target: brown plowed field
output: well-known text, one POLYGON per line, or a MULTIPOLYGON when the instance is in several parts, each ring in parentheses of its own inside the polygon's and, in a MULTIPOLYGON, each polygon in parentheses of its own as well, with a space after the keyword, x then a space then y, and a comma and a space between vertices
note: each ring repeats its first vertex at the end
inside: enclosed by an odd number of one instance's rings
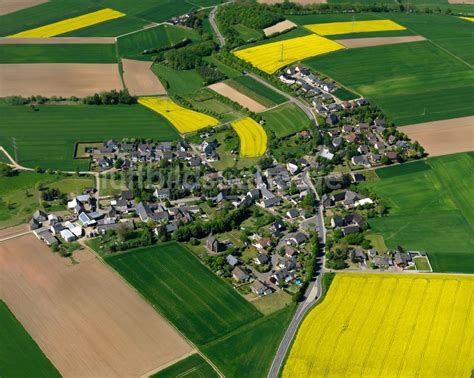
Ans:
POLYGON ((0 15, 4 15, 10 13, 23 9, 31 7, 47 2, 49 0, 0 0, 0 15))
POLYGON ((126 59, 122 59, 123 73, 125 83, 131 95, 153 95, 166 94, 166 90, 155 74, 151 71, 150 67, 152 63, 150 62, 126 59))
POLYGON ((256 101, 226 84, 226 83, 221 82, 219 83, 213 84, 208 87, 217 93, 228 98, 233 101, 238 103, 253 112, 261 112, 267 109, 265 106, 256 101))
POLYGON ((0 97, 16 95, 28 96, 35 95, 41 95, 49 97, 56 95, 65 97, 74 96, 81 97, 93 94, 99 92, 114 89, 122 89, 122 83, 117 64, 110 64, 49 63, 45 64, 2 64, 0 67, 0 97))
POLYGON ((348 48, 356 48, 377 46, 384 45, 397 44, 424 41, 427 39, 422 36, 401 36, 399 37, 383 37, 361 38, 349 39, 335 40, 339 43, 348 48))
POLYGON ((403 133, 407 134, 409 138, 420 143, 428 154, 432 156, 437 156, 469 151, 474 151, 474 116, 467 117, 438 121, 430 122, 400 127, 400 129, 403 133))
POLYGON ((39 38, 16 38, 0 37, 0 45, 11 44, 17 45, 20 44, 111 44, 115 43, 115 37, 61 37, 39 38))
POLYGON ((271 35, 276 33, 280 33, 287 30, 297 26, 296 24, 291 21, 287 20, 284 20, 272 26, 266 28, 262 30, 266 36, 271 36, 271 35))
POLYGON ((164 319, 114 272, 87 250, 81 252, 80 264, 68 265, 65 259, 53 253, 32 234, 0 243, 0 296, 63 376, 140 376, 191 353, 193 349, 169 323, 164 319))

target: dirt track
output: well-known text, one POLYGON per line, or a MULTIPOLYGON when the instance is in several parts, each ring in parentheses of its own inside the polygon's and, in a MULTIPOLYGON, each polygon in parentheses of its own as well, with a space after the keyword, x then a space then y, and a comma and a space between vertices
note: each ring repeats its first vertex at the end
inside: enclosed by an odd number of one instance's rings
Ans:
POLYGON ((231 87, 225 83, 222 82, 220 83, 213 84, 208 87, 219 94, 228 98, 234 101, 247 108, 253 112, 260 112, 268 109, 263 105, 249 97, 243 94, 231 87))
POLYGON ((276 33, 280 33, 287 30, 297 26, 296 24, 291 21, 287 20, 284 20, 272 26, 263 29, 264 35, 269 36, 276 33))
POLYGON ((125 83, 131 95, 149 95, 166 94, 165 88, 150 68, 151 62, 142 61, 126 59, 122 59, 123 73, 125 83))
POLYGON ((10 13, 37 5, 38 5, 46 2, 50 0, 0 0, 0 15, 2 15, 10 13))
POLYGON ((410 139, 418 141, 424 147, 426 152, 431 156, 437 156, 469 151, 474 151, 474 116, 459 118, 418 124, 400 127, 400 129, 403 133, 407 134, 410 139))
POLYGON ((118 276, 86 250, 80 252, 79 264, 68 266, 68 260, 53 253, 33 235, 29 235, 0 243, 0 296, 63 376, 140 376, 193 352, 192 347, 148 304, 118 276))
POLYGON ((399 37, 381 37, 363 38, 349 39, 335 40, 339 43, 348 48, 356 48, 377 46, 384 45, 397 44, 424 41, 427 39, 422 36, 401 36, 399 37))
POLYGON ((73 96, 81 97, 102 91, 114 89, 122 89, 122 83, 117 64, 74 64, 49 63, 47 64, 4 64, 0 65, 0 97, 15 95, 29 96, 33 95, 54 96, 62 96, 66 97, 73 96))
POLYGON ((0 37, 0 45, 11 44, 76 44, 111 44, 115 43, 115 37, 61 37, 39 38, 16 38, 0 37))

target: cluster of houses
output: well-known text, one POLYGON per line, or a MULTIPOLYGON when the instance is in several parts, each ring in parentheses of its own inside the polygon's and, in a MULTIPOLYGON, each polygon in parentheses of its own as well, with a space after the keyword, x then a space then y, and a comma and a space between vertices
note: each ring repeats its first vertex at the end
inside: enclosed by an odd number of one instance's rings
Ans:
POLYGON ((368 104, 368 100, 363 98, 352 101, 345 101, 341 102, 333 93, 340 87, 332 80, 324 80, 314 74, 307 68, 302 65, 288 66, 285 71, 278 77, 280 81, 289 86, 296 85, 301 94, 309 101, 315 109, 317 113, 327 117, 326 122, 330 124, 336 124, 338 120, 336 113, 343 109, 354 108, 364 106, 368 104))
POLYGON ((368 168, 388 163, 402 162, 406 157, 405 155, 412 146, 411 143, 394 135, 390 135, 385 138, 386 132, 385 120, 381 118, 376 118, 372 124, 366 123, 359 123, 355 125, 348 124, 338 127, 329 128, 324 130, 326 144, 320 148, 319 156, 331 161, 337 153, 349 150, 356 151, 351 158, 350 161, 354 168, 368 168))
POLYGON ((177 161, 181 161, 192 167, 199 167, 203 163, 201 158, 193 152, 189 145, 182 141, 174 142, 132 142, 125 142, 121 143, 114 140, 108 140, 100 147, 85 147, 86 156, 92 157, 92 167, 100 171, 105 171, 115 167, 118 169, 127 169, 135 167, 138 163, 158 163, 164 160, 170 162, 177 161))

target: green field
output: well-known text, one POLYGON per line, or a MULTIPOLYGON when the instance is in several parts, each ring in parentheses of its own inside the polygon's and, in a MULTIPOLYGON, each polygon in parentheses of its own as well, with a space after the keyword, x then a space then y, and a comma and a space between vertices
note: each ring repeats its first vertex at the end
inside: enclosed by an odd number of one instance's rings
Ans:
POLYGON ((233 25, 233 29, 237 32, 239 36, 243 41, 248 42, 246 41, 256 40, 263 37, 264 34, 261 30, 257 30, 252 28, 250 28, 242 24, 235 24, 237 25, 233 25))
MULTIPOLYGON (((474 107, 471 100, 474 93, 472 62, 474 62, 474 52, 472 48, 472 23, 466 22, 455 17, 427 14, 414 14, 390 13, 385 16, 405 26, 411 32, 427 37, 430 41, 413 43, 342 50, 334 53, 309 59, 305 62, 308 66, 333 78, 345 86, 371 99, 398 125, 403 125, 471 115, 474 114, 474 107)), ((350 17, 350 15, 330 16, 336 20, 350 17)), ((369 14, 359 14, 356 18, 373 17, 369 14)))
POLYGON ((358 95, 344 88, 338 88, 337 90, 333 92, 333 95, 343 101, 347 100, 351 100, 355 99, 359 97, 358 95))
POLYGON ((144 28, 149 22, 141 18, 126 15, 126 16, 101 23, 62 34, 61 37, 94 37, 98 36, 103 37, 114 37, 144 28))
POLYGON ((260 319, 202 347, 202 350, 211 361, 216 364, 220 371, 227 377, 237 377, 260 378, 266 377, 281 340, 296 307, 291 305, 279 311, 260 319))
POLYGON ((119 53, 122 57, 149 60, 153 60, 153 54, 143 55, 142 52, 147 49, 166 47, 175 44, 184 39, 188 38, 194 41, 200 39, 199 33, 195 30, 182 27, 165 25, 147 29, 118 38, 118 45, 119 53))
POLYGON ((266 121, 265 128, 274 132, 277 137, 285 137, 306 129, 309 129, 311 122, 303 111, 299 107, 292 103, 286 104, 265 112, 261 113, 263 119, 266 121))
POLYGON ((176 378, 180 377, 193 378, 205 378, 220 377, 209 364, 198 354, 194 354, 187 358, 176 363, 171 366, 152 375, 151 377, 156 378, 176 378))
POLYGON ((280 94, 272 90, 263 84, 249 76, 239 76, 225 82, 229 85, 240 92, 246 95, 267 107, 272 107, 287 101, 287 98, 280 94))
POLYGON ((0 45, 0 64, 9 63, 117 63, 116 53, 114 44, 28 44, 8 45, 0 45))
POLYGON ((30 167, 40 166, 44 168, 67 170, 73 170, 77 168, 85 171, 88 167, 88 160, 73 160, 76 143, 82 141, 103 141, 113 138, 120 140, 124 138, 150 138, 158 140, 177 140, 179 136, 176 130, 163 118, 157 114, 139 105, 94 106, 90 105, 50 105, 40 106, 38 111, 33 111, 27 106, 12 106, 0 104, 0 113, 2 120, 2 127, 0 131, 0 143, 14 156, 12 144, 12 138, 16 138, 17 151, 19 162, 24 165, 30 167))
POLYGON ((2 300, 0 300, 0 376, 5 377, 60 377, 59 373, 56 369, 43 353, 39 347, 31 337, 2 300))
POLYGON ((376 170, 380 180, 362 184, 378 195, 389 208, 388 217, 370 219, 369 223, 374 232, 382 234, 388 247, 395 248, 399 245, 409 250, 418 250, 427 252, 434 272, 453 272, 474 273, 474 207, 472 202, 474 197, 474 187, 470 178, 474 169, 474 153, 464 153, 449 156, 430 158, 424 161, 376 170))
POLYGON ((175 70, 163 64, 154 64, 151 69, 162 82, 169 94, 174 95, 178 94, 179 95, 191 93, 203 87, 204 85, 202 77, 198 74, 196 70, 175 70))
POLYGON ((82 194, 83 189, 87 187, 95 187, 94 180, 90 177, 65 176, 65 175, 40 174, 35 172, 28 172, 22 171, 14 176, 8 177, 0 177, 0 228, 8 227, 27 222, 31 219, 32 214, 39 208, 43 208, 44 203, 40 198, 40 191, 41 187, 56 188, 62 192, 68 194, 73 193, 78 194, 82 194))
POLYGON ((227 284, 219 278, 199 261, 190 251, 176 243, 171 243, 163 245, 145 248, 127 253, 106 258, 106 262, 114 268, 172 323, 192 341, 200 345, 215 339, 241 326, 262 316, 256 309, 227 284))

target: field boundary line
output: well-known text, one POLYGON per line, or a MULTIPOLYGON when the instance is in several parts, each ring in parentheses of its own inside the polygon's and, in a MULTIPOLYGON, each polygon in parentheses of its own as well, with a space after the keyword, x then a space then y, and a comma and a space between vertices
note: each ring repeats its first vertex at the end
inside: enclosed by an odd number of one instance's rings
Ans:
MULTIPOLYGON (((156 24, 147 28, 143 28, 139 29, 126 33, 119 35, 115 37, 115 38, 117 42, 119 38, 134 34, 139 33, 139 32, 155 28, 162 25, 168 25, 172 26, 172 24, 168 22, 163 22, 159 23, 154 23, 156 24)), ((149 22, 149 20, 141 19, 148 22, 149 22)))
POLYGON ((170 367, 175 364, 186 359, 187 358, 195 354, 200 354, 196 351, 192 351, 176 359, 165 364, 142 375, 141 378, 147 378, 156 373, 166 369, 166 368, 170 367))
POLYGON ((194 349, 196 353, 200 354, 203 358, 216 372, 221 378, 225 377, 224 375, 212 361, 200 351, 200 349, 189 339, 155 306, 148 300, 134 287, 118 272, 112 267, 106 263, 105 259, 101 256, 92 248, 83 242, 79 243, 93 253, 100 262, 106 266, 106 268, 113 272, 121 280, 138 295, 162 317, 187 343, 194 349))

